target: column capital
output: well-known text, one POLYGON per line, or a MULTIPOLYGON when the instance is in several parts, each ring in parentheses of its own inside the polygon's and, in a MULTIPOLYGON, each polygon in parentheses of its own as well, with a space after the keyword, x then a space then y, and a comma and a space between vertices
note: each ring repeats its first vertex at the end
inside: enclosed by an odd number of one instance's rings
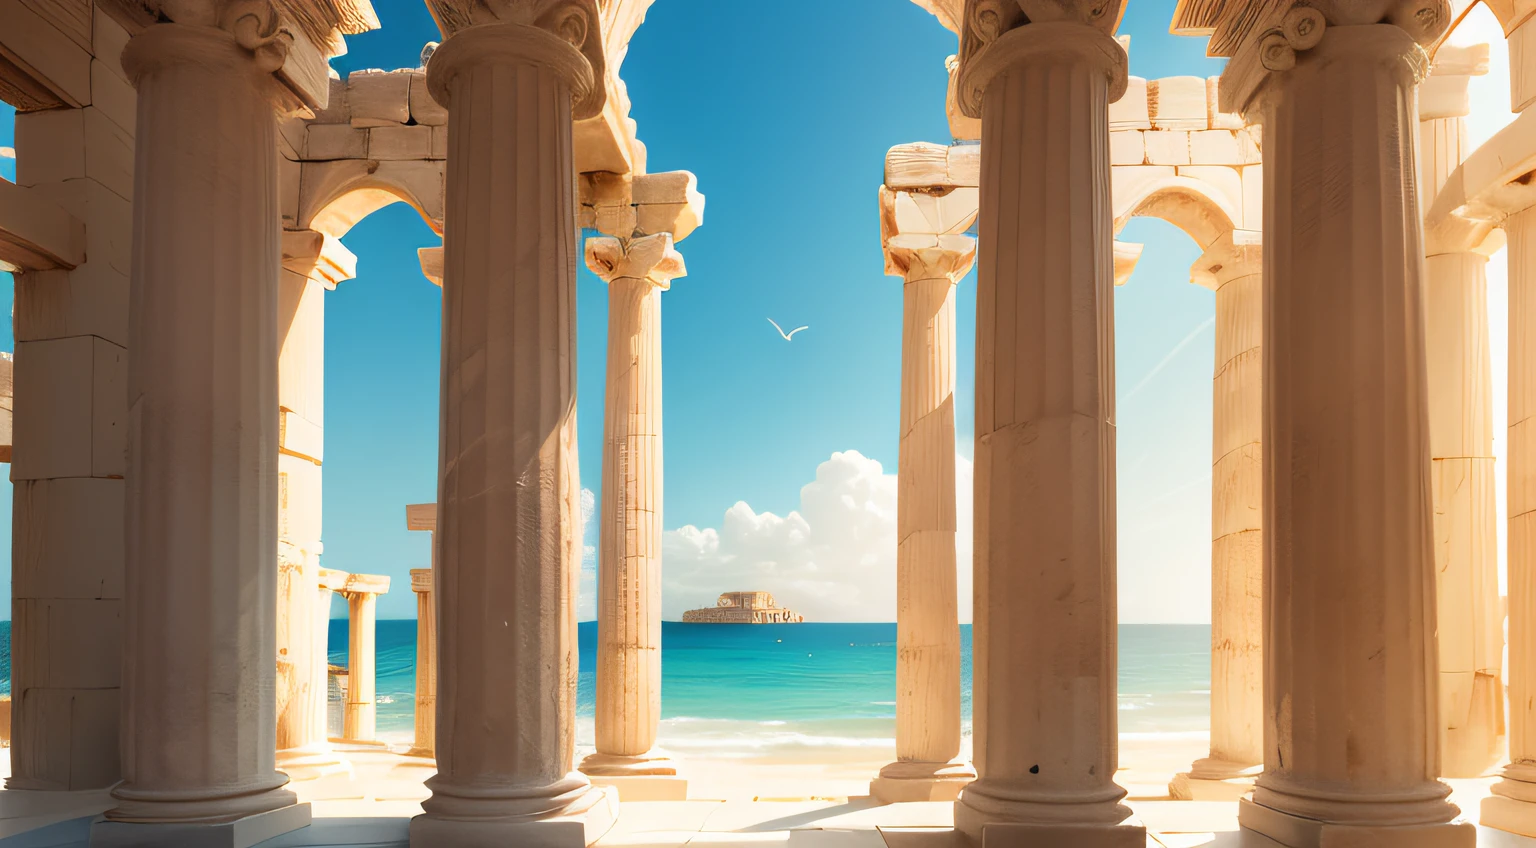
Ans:
POLYGON ((440 289, 443 285, 444 248, 440 246, 419 248, 417 253, 423 276, 440 289))
POLYGON ((1454 21, 1449 0, 1307 0, 1306 6, 1295 0, 1289 0, 1266 13, 1254 9, 1256 2, 1229 3, 1211 36, 1211 54, 1230 57, 1219 87, 1220 111, 1247 114, 1263 104, 1255 100, 1273 74, 1282 74, 1297 66, 1298 55, 1310 53, 1321 44, 1327 29, 1381 25, 1396 27, 1404 37, 1396 39, 1385 33, 1369 41, 1361 40, 1349 44, 1349 51, 1373 50, 1404 61, 1403 69, 1413 74, 1415 83, 1424 80, 1430 66, 1425 48, 1435 42, 1454 21))
POLYGON ((994 78, 1025 59, 1086 61, 1101 67, 1109 83, 1109 102, 1117 101, 1125 92, 1128 84, 1128 55, 1113 36, 1124 10, 1125 0, 968 0, 962 22, 956 97, 961 111, 966 117, 981 118, 983 92, 994 78))
POLYGON ((674 248, 671 233, 660 233, 631 239, 622 239, 604 236, 587 238, 585 255, 588 268, 607 283, 624 278, 643 280, 662 290, 669 289, 671 280, 687 275, 682 255, 674 248))
POLYGON ((426 593, 430 593, 433 589, 432 569, 411 569, 410 572, 412 591, 419 594, 426 593))
POLYGON ((335 237, 311 230, 283 230, 281 244, 283 269, 320 283, 328 290, 333 290, 339 282, 356 278, 356 256, 335 237))
POLYGON ((884 252, 887 275, 902 276, 907 283, 937 279, 946 279, 953 285, 966 275, 973 265, 976 251, 976 238, 966 235, 905 234, 894 236, 887 241, 884 252))
POLYGON ((1191 268, 1191 283, 1204 287, 1214 292, 1231 280, 1261 274, 1263 269, 1262 234, 1254 230, 1234 229, 1227 232, 1209 246, 1191 268))
POLYGON ((369 595, 376 596, 385 594, 389 591, 391 580, 389 576, 351 573, 346 578, 339 591, 346 595, 369 595))
POLYGON ((247 62, 254 73, 271 76, 264 90, 284 111, 296 111, 303 107, 324 108, 328 101, 328 59, 346 52, 342 36, 376 30, 380 24, 368 0, 319 0, 315 2, 278 3, 273 0, 105 0, 110 14, 143 30, 131 40, 123 58, 124 69, 137 86, 140 75, 167 65, 192 63, 215 66, 230 62, 247 62))
POLYGON ((600 18, 596 0, 429 0, 430 12, 448 38, 434 50, 427 68, 428 87, 433 98, 446 108, 452 109, 450 88, 453 78, 466 68, 490 62, 530 64, 546 68, 562 76, 571 88, 573 120, 583 120, 600 114, 606 102, 605 67, 600 18))

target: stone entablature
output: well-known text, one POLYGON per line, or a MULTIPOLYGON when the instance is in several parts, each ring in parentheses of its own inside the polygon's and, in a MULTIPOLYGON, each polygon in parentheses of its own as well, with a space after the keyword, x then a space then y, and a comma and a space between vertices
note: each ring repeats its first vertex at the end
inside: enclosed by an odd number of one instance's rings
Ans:
POLYGON ((716 607, 685 611, 683 618, 684 623, 739 623, 752 624, 775 623, 803 623, 804 617, 789 610, 776 607, 773 597, 770 593, 759 591, 724 592, 719 598, 716 607))

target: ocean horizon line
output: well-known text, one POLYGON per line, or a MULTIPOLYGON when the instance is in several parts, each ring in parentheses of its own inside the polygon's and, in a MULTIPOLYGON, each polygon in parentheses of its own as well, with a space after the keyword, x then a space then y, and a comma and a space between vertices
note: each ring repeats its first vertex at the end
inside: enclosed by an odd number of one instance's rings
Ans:
MULTIPOLYGON (((1125 621, 1119 621, 1117 625, 1152 626, 1170 626, 1209 627, 1211 623, 1207 621, 1203 622, 1125 621)), ((786 626, 798 626, 804 624, 833 624, 840 625, 863 624, 897 624, 895 620, 883 621, 818 621, 801 622, 786 626)), ((663 623, 681 624, 686 623, 713 626, 720 626, 720 623, 710 622, 685 622, 663 618, 663 623)), ((401 617, 399 618, 377 618, 376 622, 417 621, 417 617, 401 617)), ((581 619, 578 624, 595 624, 598 619, 581 619)), ((333 621, 347 621, 347 616, 336 616, 328 620, 333 621)), ((772 624, 744 624, 740 626, 775 626, 772 624)), ((960 622, 960 626, 969 626, 974 622, 960 622)), ((1 623, 10 619, 0 619, 1 623)))

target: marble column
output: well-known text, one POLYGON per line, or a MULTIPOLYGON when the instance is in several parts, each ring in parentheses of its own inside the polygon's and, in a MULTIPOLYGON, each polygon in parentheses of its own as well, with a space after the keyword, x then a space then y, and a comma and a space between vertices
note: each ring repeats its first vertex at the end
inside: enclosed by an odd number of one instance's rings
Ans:
MULTIPOLYGON (((1441 776, 1462 778, 1479 777, 1496 765, 1502 752, 1504 731, 1503 628, 1498 576, 1491 380, 1486 289, 1486 257, 1457 243, 1443 244, 1426 237, 1426 342, 1434 514, 1434 548, 1438 609, 1441 776)), ((1419 164, 1421 211, 1425 210, 1471 150, 1466 138, 1469 74, 1486 70, 1487 44, 1468 47, 1445 45, 1438 50, 1431 76, 1419 87, 1419 164)))
POLYGON ((960 668, 961 662, 957 595, 954 389, 956 369, 955 330, 955 287, 973 265, 977 241, 968 235, 893 235, 886 243, 887 268, 903 274, 903 342, 898 475, 896 761, 883 767, 871 786, 871 795, 884 802, 956 800, 961 789, 977 777, 973 766, 961 758, 960 668))
POLYGON ((597 610, 598 620, 595 733, 596 752, 582 760, 580 771, 618 789, 622 800, 685 800, 686 786, 670 756, 655 748, 661 701, 661 587, 662 493, 661 294, 687 270, 669 232, 630 239, 591 237, 586 242, 586 265, 609 286, 602 500, 598 515, 600 534, 597 610))
POLYGON ((1265 71, 1241 111, 1261 118, 1264 137, 1264 401, 1265 687, 1265 769, 1238 813, 1241 825, 1287 846, 1354 845, 1472 846, 1476 833, 1448 799, 1449 787, 1439 781, 1436 615, 1422 226, 1416 188, 1416 87, 1428 67, 1424 48, 1449 22, 1446 3, 1421 0, 1393 6, 1390 23, 1380 23, 1383 4, 1335 3, 1291 9, 1279 31, 1227 66, 1265 71))
POLYGON ((994 4, 993 15, 968 16, 963 37, 958 96, 967 115, 982 118, 976 388, 973 698, 974 756, 978 779, 963 790, 955 807, 955 825, 967 838, 993 845, 1145 846, 1145 831, 1120 802, 1126 792, 1112 780, 1117 767, 1115 467, 1112 240, 1108 107, 1127 88, 1126 54, 1111 36, 1119 16, 1119 3, 1073 6, 1029 1, 1038 22, 1029 22, 1015 3, 994 4))
POLYGON ((432 585, 433 572, 429 569, 411 569, 412 591, 417 595, 418 608, 417 631, 416 679, 413 746, 406 756, 430 758, 434 756, 436 707, 436 613, 432 585))
POLYGON ((1262 249, 1259 232, 1233 229, 1211 244, 1192 268, 1192 282, 1214 289, 1216 314, 1213 392, 1211 652, 1210 753, 1172 781, 1169 793, 1174 799, 1235 801, 1250 790, 1263 761, 1262 457, 1261 452, 1262 249))
POLYGON ((348 683, 343 718, 343 740, 353 743, 376 743, 376 609, 378 596, 388 591, 391 578, 373 575, 351 574, 342 592, 349 605, 348 683))
POLYGON ((328 592, 324 611, 314 609, 320 598, 321 529, 324 379, 324 308, 326 291, 355 276, 356 257, 335 238, 308 230, 284 232, 278 302, 278 402, 279 406, 277 644, 277 766, 295 780, 311 779, 349 770, 349 765, 330 745, 326 734, 327 662, 325 633, 315 631, 328 625, 328 592))
MULTIPOLYGON (((336 593, 342 591, 350 575, 345 572, 322 568, 318 572, 318 600, 315 612, 318 618, 316 632, 316 653, 323 661, 315 665, 316 684, 324 694, 315 704, 316 718, 323 733, 329 742, 330 714, 329 697, 330 675, 329 650, 329 634, 332 603, 336 593)), ((345 704, 343 700, 342 711, 344 716, 345 704)), ((347 769, 352 768, 348 762, 347 769)), ((336 739, 341 735, 339 730, 336 739)))
POLYGON ((1508 242, 1508 374, 1507 445, 1508 573, 1509 763, 1481 806, 1480 824, 1536 838, 1536 440, 1531 436, 1536 430, 1536 206, 1514 213, 1503 223, 1508 242))
POLYGON ((277 32, 273 9, 244 5, 228 31, 210 25, 151 24, 128 43, 122 63, 138 89, 133 242, 129 305, 128 440, 122 759, 125 780, 111 792, 117 803, 93 829, 92 845, 166 845, 181 828, 225 827, 224 844, 239 847, 306 825, 310 816, 275 768, 276 722, 274 688, 278 423, 277 409, 279 230, 275 108, 294 105, 272 75, 287 53, 286 33, 277 32))
POLYGON ((440 470, 437 525, 439 630, 437 774, 426 782, 432 794, 410 826, 412 846, 587 845, 609 830, 618 810, 612 790, 595 787, 574 767, 577 643, 575 604, 581 545, 575 406, 575 274, 576 244, 572 120, 594 115, 604 103, 599 18, 595 0, 575 0, 542 17, 543 4, 514 0, 495 7, 502 20, 453 30, 428 63, 428 89, 449 113, 444 282, 440 470))

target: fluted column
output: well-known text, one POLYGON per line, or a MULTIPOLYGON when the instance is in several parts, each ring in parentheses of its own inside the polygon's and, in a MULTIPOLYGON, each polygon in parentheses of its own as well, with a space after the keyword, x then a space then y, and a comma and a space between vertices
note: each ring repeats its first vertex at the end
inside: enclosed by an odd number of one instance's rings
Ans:
MULTIPOLYGON (((1498 762, 1504 737, 1503 632, 1498 576, 1490 357, 1486 289, 1487 256, 1429 238, 1426 242, 1426 341, 1438 612, 1441 776, 1464 778, 1481 776, 1498 762)), ((1486 68, 1487 46, 1461 47, 1446 45, 1438 50, 1432 74, 1419 88, 1419 164, 1421 209, 1423 213, 1471 150, 1466 138, 1469 75, 1486 68)))
POLYGON ((686 798, 686 783, 676 777, 677 767, 666 753, 655 750, 661 699, 661 583, 662 491, 661 294, 687 270, 668 232, 632 239, 589 237, 586 246, 586 265, 609 286, 602 501, 599 513, 598 634, 596 681, 596 752, 583 760, 580 770, 591 776, 625 779, 616 783, 623 799, 686 798))
POLYGON ((888 270, 900 270, 904 281, 902 371, 898 474, 896 762, 886 765, 871 785, 871 795, 885 802, 952 800, 977 775, 971 764, 961 759, 960 642, 957 610, 954 387, 956 368, 955 331, 955 286, 975 262, 976 240, 966 235, 911 235, 894 235, 886 244, 888 270))
POLYGON ((321 598, 320 585, 324 383, 324 309, 326 290, 355 275, 356 257, 336 239, 314 231, 285 231, 282 236, 282 265, 278 301, 279 358, 278 363, 279 448, 278 469, 277 698, 277 767, 298 781, 349 770, 349 765, 330 745, 326 732, 327 664, 325 631, 329 616, 328 592, 324 611, 314 609, 321 598))
POLYGON ((410 573, 412 582, 412 590, 416 593, 418 605, 414 727, 414 743, 407 756, 431 758, 435 754, 435 734, 437 674, 436 667, 436 613, 433 592, 433 573, 431 569, 412 569, 410 573))
POLYGON ((348 682, 343 717, 343 738, 349 742, 376 743, 376 612, 378 595, 388 592, 391 578, 375 575, 351 574, 342 592, 349 605, 348 682))
POLYGON ((1143 847, 1146 833, 1120 802, 1126 791, 1112 781, 1117 765, 1113 278, 1107 105, 1126 90, 1126 54, 1110 35, 1119 17, 1119 3, 1063 6, 1046 0, 989 4, 992 15, 967 16, 960 70, 961 104, 967 115, 982 118, 976 393, 973 728, 977 779, 963 790, 955 807, 955 826, 968 838, 989 843, 1143 847))
POLYGON ((171 23, 151 25, 129 41, 122 62, 138 89, 133 254, 129 301, 128 440, 122 761, 125 780, 112 791, 117 803, 91 837, 96 845, 164 845, 175 837, 149 823, 224 823, 264 814, 260 822, 231 826, 227 844, 245 845, 254 832, 263 839, 305 825, 310 817, 276 769, 274 674, 277 540, 277 293, 280 257, 274 109, 293 102, 271 74, 283 63, 290 34, 276 29, 276 11, 259 5, 231 6, 227 28, 171 23))
POLYGON ((1508 572, 1509 762, 1480 809, 1481 824, 1536 838, 1536 449, 1536 355, 1536 207, 1512 214, 1503 224, 1508 240, 1508 373, 1507 446, 1508 572))
POLYGON ((1265 770, 1240 808, 1240 824, 1290 847, 1365 843, 1471 847, 1476 837, 1470 825, 1450 823, 1458 813, 1438 775, 1437 659, 1422 229, 1416 189, 1416 88, 1427 66, 1418 38, 1429 43, 1449 22, 1445 3, 1419 0, 1392 4, 1334 3, 1290 10, 1280 31, 1264 39, 1258 60, 1268 72, 1242 111, 1262 118, 1265 147, 1264 425, 1265 659, 1265 770), (1380 21, 1386 13, 1415 32, 1380 21))
POLYGON ((617 810, 610 790, 595 788, 574 766, 577 642, 575 595, 579 578, 580 518, 575 409, 575 225, 572 119, 595 115, 603 103, 602 54, 595 0, 552 3, 515 0, 495 7, 503 21, 454 29, 427 66, 430 92, 449 112, 444 280, 441 435, 437 526, 439 559, 437 774, 426 783, 433 793, 410 828, 413 847, 500 845, 530 840, 542 845, 590 845, 610 827, 617 810))
POLYGON ((1195 761, 1189 772, 1176 776, 1169 789, 1173 798, 1196 800, 1235 800, 1250 790, 1263 761, 1262 450, 1262 248, 1257 231, 1230 231, 1210 246, 1192 268, 1192 281, 1215 290, 1215 372, 1213 384, 1211 713, 1209 756, 1195 761))

